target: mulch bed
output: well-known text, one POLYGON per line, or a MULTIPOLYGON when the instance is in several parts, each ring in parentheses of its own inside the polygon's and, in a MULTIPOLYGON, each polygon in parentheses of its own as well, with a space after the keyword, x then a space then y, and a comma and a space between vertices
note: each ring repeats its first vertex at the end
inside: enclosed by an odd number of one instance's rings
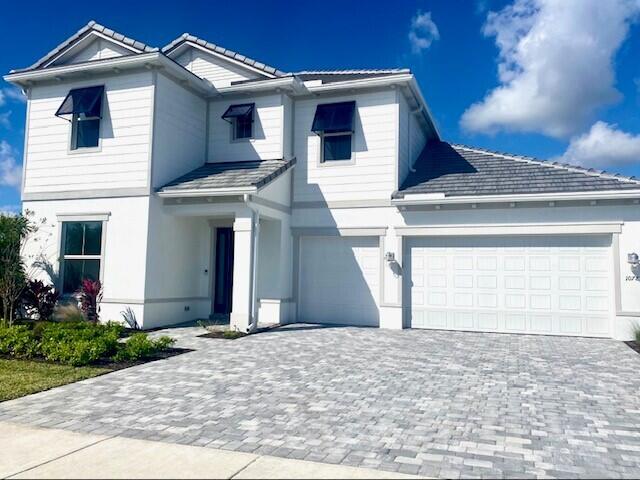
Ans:
POLYGON ((640 345, 638 342, 634 341, 625 341, 624 343, 629 347, 635 351, 636 353, 640 354, 640 345))
MULTIPOLYGON (((116 362, 109 359, 103 359, 86 366, 93 367, 106 368, 113 371, 120 370, 156 361, 161 360, 193 351, 192 349, 180 348, 170 348, 143 359, 134 361, 116 362)), ((51 362, 41 357, 33 357, 25 360, 37 362, 59 365, 63 365, 56 362, 51 362)), ((7 355, 0 355, 0 359, 11 360, 21 360, 17 358, 7 355)))
POLYGON ((231 337, 225 337, 224 335, 225 331, 213 331, 200 335, 198 335, 198 338, 212 338, 216 339, 233 340, 239 339, 244 337, 248 335, 246 334, 240 334, 239 336, 231 337))

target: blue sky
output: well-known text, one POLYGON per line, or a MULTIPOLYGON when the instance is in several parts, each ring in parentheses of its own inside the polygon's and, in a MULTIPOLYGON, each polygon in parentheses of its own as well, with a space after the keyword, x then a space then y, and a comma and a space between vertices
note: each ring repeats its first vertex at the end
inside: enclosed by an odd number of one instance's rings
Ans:
MULTIPOLYGON (((640 0, 521 0, 413 1, 364 3, 327 0, 323 3, 244 1, 241 9, 236 2, 189 1, 181 3, 143 0, 123 2, 44 2, 36 0, 26 6, 14 1, 4 6, 0 22, 1 51, 0 69, 3 73, 32 63, 92 19, 130 37, 160 47, 186 31, 286 71, 331 69, 408 67, 415 73, 444 140, 495 150, 569 162, 640 177, 640 42, 640 0)), ((18 169, 22 157, 25 104, 3 81, 0 88, 0 210, 19 204, 18 169)))

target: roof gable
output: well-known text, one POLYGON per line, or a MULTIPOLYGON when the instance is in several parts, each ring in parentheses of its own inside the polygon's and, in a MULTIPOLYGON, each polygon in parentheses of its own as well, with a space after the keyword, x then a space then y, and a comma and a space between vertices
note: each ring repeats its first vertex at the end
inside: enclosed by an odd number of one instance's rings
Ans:
POLYGON ((162 52, 172 58, 177 60, 189 50, 194 49, 208 54, 211 58, 215 58, 218 65, 225 66, 231 70, 232 65, 235 69, 234 71, 247 79, 263 77, 264 78, 273 78, 286 75, 286 73, 263 63, 245 56, 241 54, 204 40, 192 35, 186 33, 162 48, 162 52))
POLYGON ((159 50, 127 37, 99 24, 91 20, 89 23, 33 64, 27 68, 12 70, 11 73, 21 72, 74 63, 78 63, 115 57, 119 56, 153 52, 159 50))

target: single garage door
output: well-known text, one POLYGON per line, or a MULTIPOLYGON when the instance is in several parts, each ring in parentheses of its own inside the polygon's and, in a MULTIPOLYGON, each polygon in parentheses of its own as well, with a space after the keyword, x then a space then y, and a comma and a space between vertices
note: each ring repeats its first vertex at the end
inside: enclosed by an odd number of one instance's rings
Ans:
POLYGON ((380 281, 380 265, 379 242, 378 237, 331 237, 309 236, 300 238, 299 298, 300 302, 298 315, 301 321, 316 323, 326 323, 371 326, 379 326, 378 302, 380 281))
POLYGON ((606 235, 577 236, 423 237, 407 239, 405 281, 409 283, 404 290, 410 323, 413 328, 490 331, 498 332, 592 336, 610 336, 609 321, 611 317, 613 282, 612 278, 611 237, 606 235))

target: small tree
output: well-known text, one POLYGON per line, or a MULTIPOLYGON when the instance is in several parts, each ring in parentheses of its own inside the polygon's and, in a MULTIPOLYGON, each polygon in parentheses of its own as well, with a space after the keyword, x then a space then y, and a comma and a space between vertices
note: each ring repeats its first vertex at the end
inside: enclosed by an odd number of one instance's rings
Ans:
POLYGON ((89 322, 97 323, 99 319, 99 304, 102 299, 102 286, 100 280, 83 279, 79 293, 79 298, 81 306, 81 309, 89 322))
POLYGON ((13 216, 0 213, 0 297, 2 301, 3 311, 2 323, 12 325, 14 320, 16 305, 26 286, 26 274, 22 255, 24 246, 29 236, 36 228, 29 219, 27 214, 13 216))

